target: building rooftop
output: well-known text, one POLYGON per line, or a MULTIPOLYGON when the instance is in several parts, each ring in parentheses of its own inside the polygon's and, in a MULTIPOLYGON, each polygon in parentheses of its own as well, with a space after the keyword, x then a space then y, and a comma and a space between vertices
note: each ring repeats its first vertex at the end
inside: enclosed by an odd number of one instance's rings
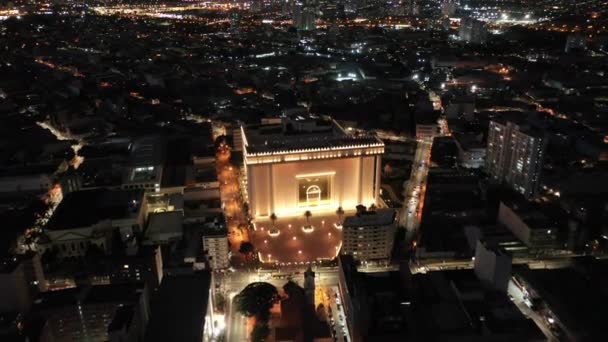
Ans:
POLYGON ((371 226, 381 226, 393 224, 396 216, 396 210, 389 208, 385 208, 383 209, 379 209, 372 211, 363 211, 352 216, 345 217, 343 224, 344 228, 354 227, 371 226))
POLYGON ((112 220, 136 217, 140 211, 144 194, 144 190, 122 190, 92 189, 73 192, 66 195, 55 211, 48 223, 46 228, 50 230, 56 230, 71 229, 85 227, 92 225, 100 221, 108 219, 112 220))
POLYGON ((374 146, 383 146, 382 142, 377 137, 370 135, 348 135, 338 123, 329 117, 311 116, 282 117, 281 124, 256 125, 244 127, 245 138, 244 143, 248 154, 281 153, 286 153, 312 149, 332 149, 374 146))
POLYGON ((164 212, 154 213, 149 215, 148 226, 145 234, 147 238, 159 237, 164 234, 172 234, 179 235, 183 234, 183 228, 182 224, 183 220, 183 211, 171 211, 169 212, 164 212))
POLYGON ((199 272, 189 275, 178 275, 165 277, 159 289, 156 303, 152 308, 151 316, 144 340, 148 342, 162 341, 201 342, 203 336, 207 309, 211 282, 211 274, 207 272, 199 272))
POLYGON ((588 272, 576 268, 554 269, 543 269, 533 270, 525 268, 516 272, 523 277, 539 295, 555 315, 557 319, 576 335, 576 340, 587 341, 599 341, 608 339, 608 329, 605 318, 608 314, 608 296, 605 290, 605 284, 597 278, 592 278, 588 272))
POLYGON ((154 182, 159 184, 163 176, 163 165, 165 157, 165 145, 163 139, 155 137, 146 137, 135 141, 130 147, 129 154, 128 166, 125 170, 122 183, 126 184, 148 182, 154 182))
POLYGON ((51 291, 39 294, 35 300, 31 310, 32 314, 37 314, 44 313, 44 311, 57 309, 80 303, 81 305, 105 303, 130 304, 137 303, 140 295, 142 295, 144 287, 143 283, 122 283, 119 284, 87 286, 56 291, 51 291))
POLYGON ((519 201, 516 200, 512 201, 506 200, 502 200, 501 204, 510 209, 532 230, 546 230, 547 228, 558 227, 559 217, 555 217, 548 215, 552 212, 555 216, 555 211, 549 211, 547 206, 542 206, 533 202, 519 201))
POLYGON ((486 149, 486 144, 481 140, 479 135, 473 134, 458 133, 454 133, 453 135, 456 142, 461 149, 466 151, 473 149, 486 149))
POLYGON ((145 137, 147 138, 142 138, 132 143, 130 147, 130 151, 129 164, 132 166, 146 166, 159 165, 163 163, 164 155, 164 147, 162 139, 154 137, 145 137))

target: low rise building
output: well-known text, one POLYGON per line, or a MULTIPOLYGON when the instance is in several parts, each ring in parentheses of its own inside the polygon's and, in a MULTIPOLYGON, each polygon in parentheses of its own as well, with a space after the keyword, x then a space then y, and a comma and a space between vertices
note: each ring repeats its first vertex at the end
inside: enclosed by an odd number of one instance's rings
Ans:
POLYGON ((510 230, 529 248, 538 252, 545 251, 550 251, 559 246, 558 235, 558 227, 545 215, 539 210, 523 204, 517 204, 500 202, 498 217, 498 221, 510 230))
POLYGON ((25 327, 42 327, 37 331, 25 332, 31 336, 39 336, 33 340, 52 341, 61 341, 65 340, 76 341, 123 341, 134 342, 142 340, 149 318, 149 295, 146 287, 142 284, 117 284, 113 285, 88 286, 57 291, 50 291, 39 295, 27 316, 25 327))
POLYGON ((52 175, 41 173, 42 174, 21 175, 17 175, 4 177, 0 177, 0 193, 28 193, 41 194, 45 193, 53 186, 53 182, 51 178, 52 175))
POLYGON ((472 270, 440 271, 423 274, 411 274, 408 269, 393 272, 365 273, 357 271, 354 259, 349 255, 341 255, 338 260, 339 284, 339 292, 351 341, 355 342, 378 341, 407 341, 411 340, 438 341, 543 341, 547 339, 533 321, 522 314, 506 294, 487 287, 478 279, 472 270))
POLYGON ((228 245, 228 241, 226 225, 223 216, 220 215, 214 220, 203 225, 202 240, 203 250, 207 256, 209 265, 212 270, 216 270, 228 268, 230 265, 230 250, 228 245))
POLYGON ((125 169, 122 186, 123 189, 144 189, 151 192, 156 192, 160 191, 161 183, 163 176, 163 167, 165 150, 162 139, 153 137, 143 138, 134 142, 130 147, 130 155, 128 165, 125 169))
POLYGON ((431 139, 437 135, 438 131, 438 127, 436 123, 430 122, 428 123, 417 123, 416 126, 416 139, 421 140, 427 139, 431 139))
POLYGON ((458 164, 463 167, 468 168, 481 168, 485 165, 486 149, 485 144, 476 136, 469 134, 454 134, 454 138, 458 149, 458 164))
POLYGON ((509 281, 511 277, 512 256, 507 252, 497 246, 493 246, 482 240, 478 240, 475 251, 474 264, 474 270, 476 275, 482 282, 499 291, 506 292, 509 281))
POLYGON ((181 240, 183 235, 183 213, 180 211, 173 211, 169 212, 153 213, 149 215, 148 226, 145 233, 145 239, 144 243, 149 245, 164 244, 181 240))
POLYGON ((184 274, 165 277, 158 291, 158 297, 152 309, 150 322, 144 340, 148 342, 162 341, 203 342, 211 341, 218 323, 213 315, 212 276, 208 270, 189 274, 184 274))
POLYGON ((17 257, 8 257, 6 258, 0 259, 0 313, 9 312, 19 312, 23 313, 27 311, 31 302, 29 287, 26 276, 25 267, 21 259, 17 257))
POLYGON ((143 190, 121 190, 93 189, 73 192, 66 195, 53 214, 46 227, 46 232, 48 236, 48 241, 42 245, 43 249, 56 249, 59 257, 77 257, 85 255, 91 245, 95 245, 105 252, 109 251, 114 232, 119 232, 122 240, 126 241, 132 238, 134 234, 142 232, 147 211, 145 203, 146 198, 143 190))
POLYGON ((544 318, 548 321, 553 334, 566 341, 604 341, 608 339, 608 327, 605 318, 608 314, 608 296, 606 289, 608 282, 606 276, 608 269, 606 261, 593 258, 582 258, 576 260, 572 267, 553 269, 531 269, 527 267, 515 270, 515 274, 525 286, 525 291, 536 295, 541 306, 544 318))

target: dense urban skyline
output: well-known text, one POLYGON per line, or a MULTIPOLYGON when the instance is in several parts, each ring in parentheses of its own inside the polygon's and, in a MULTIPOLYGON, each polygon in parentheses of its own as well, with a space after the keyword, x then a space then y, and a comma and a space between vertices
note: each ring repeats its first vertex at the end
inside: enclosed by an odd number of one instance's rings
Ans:
POLYGON ((372 341, 608 341, 608 293, 608 0, 255 0, 251 1, 139 0, 14 0, 0 3, 0 341, 26 341, 361 342, 372 341))

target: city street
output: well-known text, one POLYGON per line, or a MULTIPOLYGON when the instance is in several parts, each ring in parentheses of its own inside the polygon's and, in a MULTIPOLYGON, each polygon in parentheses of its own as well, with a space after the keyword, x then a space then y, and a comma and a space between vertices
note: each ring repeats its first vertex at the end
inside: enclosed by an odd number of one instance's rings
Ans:
POLYGON ((352 339, 348 330, 348 326, 346 323, 346 316, 344 313, 344 308, 342 299, 340 297, 340 292, 337 286, 331 286, 333 287, 326 288, 324 292, 329 301, 329 306, 331 310, 332 315, 330 319, 330 326, 336 340, 341 342, 352 341, 352 339))
POLYGON ((419 141, 417 147, 414 160, 412 164, 411 176, 404 190, 406 194, 402 215, 405 215, 401 222, 405 222, 405 226, 407 230, 406 238, 408 242, 414 237, 420 223, 423 208, 426 185, 426 181, 430 159, 430 153, 432 145, 432 141, 419 141))
POLYGON ((238 169, 230 163, 230 149, 224 145, 220 147, 216 156, 217 166, 218 181, 220 185, 220 194, 227 223, 228 237, 230 243, 232 255, 233 266, 239 266, 244 263, 244 257, 239 253, 239 249, 242 242, 249 241, 248 230, 248 224, 244 210, 238 180, 238 169))
POLYGON ((559 341, 552 331, 546 319, 539 313, 533 310, 525 303, 524 299, 524 295, 522 291, 518 288, 511 279, 509 282, 507 291, 509 295, 513 302, 524 315, 532 319, 540 329, 547 338, 549 342, 559 341))
POLYGON ((347 341, 352 341, 352 339, 350 338, 345 316, 344 309, 342 305, 343 302, 339 295, 339 290, 337 286, 331 286, 327 287, 317 287, 316 305, 323 303, 328 314, 327 316, 329 325, 335 340, 340 342, 347 341))

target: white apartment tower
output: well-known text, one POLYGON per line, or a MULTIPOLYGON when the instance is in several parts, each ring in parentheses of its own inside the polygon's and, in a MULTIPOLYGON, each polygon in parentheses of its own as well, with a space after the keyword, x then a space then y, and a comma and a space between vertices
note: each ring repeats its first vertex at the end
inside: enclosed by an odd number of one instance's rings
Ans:
POLYGON ((497 121, 491 121, 489 126, 487 146, 486 163, 486 170, 495 181, 500 182, 504 182, 510 186, 516 191, 522 194, 528 198, 533 197, 536 193, 543 164, 543 160, 546 147, 546 140, 543 136, 529 130, 523 129, 518 125, 512 122, 501 123, 497 121))

